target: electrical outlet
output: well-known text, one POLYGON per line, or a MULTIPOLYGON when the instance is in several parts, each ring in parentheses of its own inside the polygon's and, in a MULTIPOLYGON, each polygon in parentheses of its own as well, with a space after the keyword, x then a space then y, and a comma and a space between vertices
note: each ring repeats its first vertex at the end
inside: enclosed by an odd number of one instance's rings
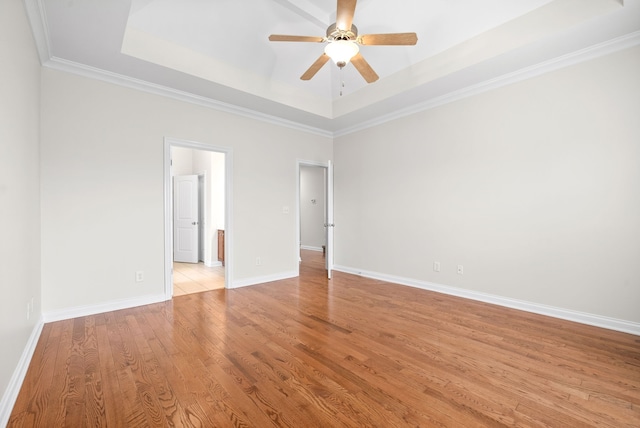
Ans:
POLYGON ((436 272, 440 272, 441 269, 440 262, 435 261, 433 264, 433 270, 436 272))
POLYGON ((142 271, 136 271, 135 276, 136 283, 137 282, 143 282, 144 280, 144 272, 142 271))
POLYGON ((256 266, 261 266, 261 259, 260 257, 256 257, 256 266))
POLYGON ((463 275, 464 271, 463 265, 457 265, 457 274, 462 275, 463 275))
POLYGON ((282 211, 283 214, 289 214, 289 206, 283 206, 282 211))

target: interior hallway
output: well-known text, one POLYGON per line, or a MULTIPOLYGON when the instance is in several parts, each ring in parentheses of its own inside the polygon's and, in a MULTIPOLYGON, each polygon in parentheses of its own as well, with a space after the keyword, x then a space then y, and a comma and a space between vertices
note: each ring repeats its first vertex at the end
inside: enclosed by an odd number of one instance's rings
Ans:
POLYGON ((201 262, 197 263, 187 263, 173 262, 173 273, 174 297, 189 294, 219 289, 224 288, 225 284, 225 270, 224 266, 208 267, 201 262))

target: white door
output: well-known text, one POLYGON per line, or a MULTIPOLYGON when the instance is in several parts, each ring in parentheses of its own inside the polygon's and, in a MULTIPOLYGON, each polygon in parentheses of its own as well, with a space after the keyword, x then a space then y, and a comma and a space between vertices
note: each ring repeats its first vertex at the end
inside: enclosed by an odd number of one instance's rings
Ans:
POLYGON ((198 179, 198 175, 186 175, 184 176, 175 176, 173 184, 174 192, 173 198, 174 212, 173 220, 174 228, 174 261, 181 262, 198 263, 198 257, 199 241, 198 224, 199 208, 198 179))
POLYGON ((327 215, 327 223, 325 224, 327 237, 326 240, 327 245, 326 252, 326 266, 328 279, 332 279, 333 261, 333 251, 334 229, 333 206, 333 166, 331 161, 329 160, 327 170, 327 199, 326 203, 327 215))

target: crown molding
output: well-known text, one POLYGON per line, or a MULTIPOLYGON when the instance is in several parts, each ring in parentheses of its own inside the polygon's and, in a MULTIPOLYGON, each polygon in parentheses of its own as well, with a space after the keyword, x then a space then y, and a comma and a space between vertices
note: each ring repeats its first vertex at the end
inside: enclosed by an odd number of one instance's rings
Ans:
POLYGON ((41 65, 47 62, 51 56, 50 52, 49 35, 48 25, 46 21, 42 0, 24 0, 24 5, 30 25, 38 53, 41 65))
POLYGON ((48 26, 42 0, 23 0, 25 8, 39 56, 41 65, 45 67, 107 82, 126 87, 198 105, 220 111, 234 114, 272 124, 296 130, 329 138, 333 138, 333 132, 273 116, 201 96, 144 81, 60 58, 53 56, 50 47, 48 26))
POLYGON ((42 0, 23 0, 42 66, 154 94, 232 114, 295 130, 328 138, 335 138, 344 136, 469 97, 521 81, 635 46, 640 45, 640 30, 537 64, 427 100, 423 102, 334 131, 319 128, 220 101, 137 79, 52 56, 50 44, 48 26, 42 0))
POLYGON ((640 30, 559 57, 537 64, 458 90, 449 93, 376 118, 350 127, 344 128, 333 133, 334 138, 344 136, 398 119, 431 109, 456 101, 548 73, 554 71, 636 46, 640 44, 640 30))
POLYGON ((249 109, 186 92, 119 74, 56 57, 52 57, 42 65, 47 68, 66 72, 149 93, 189 103, 224 112, 233 114, 300 131, 325 137, 332 138, 333 134, 329 131, 324 130, 249 109))

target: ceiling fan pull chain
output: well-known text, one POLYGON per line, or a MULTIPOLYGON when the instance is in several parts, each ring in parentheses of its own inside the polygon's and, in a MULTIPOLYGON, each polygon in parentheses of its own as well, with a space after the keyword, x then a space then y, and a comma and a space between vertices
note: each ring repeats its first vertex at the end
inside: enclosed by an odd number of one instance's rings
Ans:
POLYGON ((340 96, 343 96, 343 89, 345 86, 345 84, 343 78, 343 68, 345 67, 341 67, 340 70, 340 96))

